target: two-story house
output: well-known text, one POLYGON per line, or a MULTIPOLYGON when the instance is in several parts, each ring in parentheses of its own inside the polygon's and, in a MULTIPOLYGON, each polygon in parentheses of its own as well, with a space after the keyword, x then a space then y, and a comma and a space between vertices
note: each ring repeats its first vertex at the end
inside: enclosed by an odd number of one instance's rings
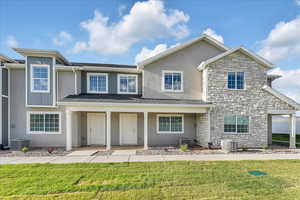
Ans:
POLYGON ((205 146, 211 143, 215 146, 219 146, 221 139, 232 139, 238 142, 240 146, 257 147, 264 147, 272 142, 272 115, 290 115, 291 125, 290 147, 295 148, 296 112, 300 107, 296 102, 273 89, 271 83, 279 76, 267 75, 267 71, 273 68, 272 64, 243 47, 230 49, 207 35, 195 39, 169 49, 136 65, 127 65, 84 63, 72 62, 68 60, 57 51, 17 48, 13 50, 24 56, 24 60, 13 59, 0 54, 1 70, 1 97, 0 107, 1 113, 0 128, 1 132, 0 143, 8 146, 13 139, 25 138, 30 140, 31 146, 48 147, 65 147, 70 150, 74 147, 90 145, 105 145, 108 150, 112 146, 125 145, 143 145, 145 149, 154 146, 164 146, 177 145, 180 138, 197 139, 200 145, 205 146))

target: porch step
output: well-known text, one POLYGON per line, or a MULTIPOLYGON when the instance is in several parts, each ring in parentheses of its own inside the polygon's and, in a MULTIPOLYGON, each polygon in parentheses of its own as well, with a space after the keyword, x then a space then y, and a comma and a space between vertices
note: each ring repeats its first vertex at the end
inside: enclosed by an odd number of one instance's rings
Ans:
POLYGON ((77 150, 75 151, 74 151, 67 155, 68 156, 91 156, 98 152, 98 150, 77 150))
POLYGON ((136 155, 136 150, 114 150, 112 154, 113 155, 136 155))

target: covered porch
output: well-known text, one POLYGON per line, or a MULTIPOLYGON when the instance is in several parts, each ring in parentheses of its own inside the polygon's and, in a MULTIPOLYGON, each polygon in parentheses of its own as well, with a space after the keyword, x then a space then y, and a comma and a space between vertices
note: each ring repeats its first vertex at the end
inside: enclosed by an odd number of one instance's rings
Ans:
POLYGON ((281 115, 285 115, 289 117, 289 148, 291 149, 295 149, 296 147, 296 132, 297 122, 296 111, 294 110, 274 110, 268 112, 268 146, 272 145, 273 141, 272 136, 273 135, 272 128, 272 117, 275 116, 281 115))
POLYGON ((180 138, 194 138, 206 143, 205 138, 208 138, 209 124, 208 114, 212 104, 188 104, 144 104, 136 103, 132 104, 124 103, 92 103, 82 104, 72 103, 66 104, 66 149, 70 150, 73 148, 85 146, 97 146, 109 150, 124 146, 128 148, 133 147, 141 147, 146 150, 151 146, 160 146, 177 144, 180 138), (182 116, 182 134, 163 134, 158 132, 157 121, 159 116, 182 116), (90 134, 94 131, 96 134, 90 134))

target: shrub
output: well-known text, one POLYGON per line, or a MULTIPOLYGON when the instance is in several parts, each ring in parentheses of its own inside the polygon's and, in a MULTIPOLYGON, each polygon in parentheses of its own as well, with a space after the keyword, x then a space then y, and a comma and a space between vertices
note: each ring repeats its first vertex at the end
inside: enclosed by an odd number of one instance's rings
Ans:
POLYGON ((52 147, 48 148, 48 153, 51 153, 49 154, 53 153, 54 149, 55 148, 50 148, 52 147))
POLYGON ((24 147, 20 150, 25 153, 29 151, 29 148, 28 147, 24 147))
POLYGON ((180 145, 180 150, 183 151, 187 151, 188 149, 188 145, 187 144, 184 144, 180 145))
POLYGON ((243 146, 241 147, 242 151, 247 151, 249 149, 245 146, 243 146))

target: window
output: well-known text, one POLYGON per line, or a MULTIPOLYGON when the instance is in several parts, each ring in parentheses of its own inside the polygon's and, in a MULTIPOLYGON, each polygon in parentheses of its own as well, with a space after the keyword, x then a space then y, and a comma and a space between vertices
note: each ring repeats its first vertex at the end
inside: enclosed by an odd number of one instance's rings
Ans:
POLYGON ((228 72, 228 88, 231 89, 244 89, 244 72, 228 72))
POLYGON ((163 91, 180 92, 184 91, 183 90, 183 73, 179 71, 163 71, 163 75, 162 82, 163 80, 162 89, 163 91))
POLYGON ((130 75, 122 74, 118 74, 118 93, 129 94, 137 94, 137 75, 130 75))
POLYGON ((31 67, 31 92, 45 93, 49 93, 50 90, 49 85, 49 78, 50 76, 49 67, 50 69, 49 65, 44 65, 32 64, 31 67))
POLYGON ((183 115, 158 115, 157 118, 157 132, 160 133, 169 133, 180 134, 184 132, 184 120, 183 115))
POLYGON ((60 113, 49 112, 29 112, 28 115, 28 133, 33 134, 56 134, 60 133, 60 113))
POLYGON ((248 133, 249 121, 249 117, 247 116, 225 116, 224 119, 224 132, 229 133, 248 133))
POLYGON ((88 73, 87 76, 87 89, 88 93, 108 93, 108 75, 104 73, 88 73))

